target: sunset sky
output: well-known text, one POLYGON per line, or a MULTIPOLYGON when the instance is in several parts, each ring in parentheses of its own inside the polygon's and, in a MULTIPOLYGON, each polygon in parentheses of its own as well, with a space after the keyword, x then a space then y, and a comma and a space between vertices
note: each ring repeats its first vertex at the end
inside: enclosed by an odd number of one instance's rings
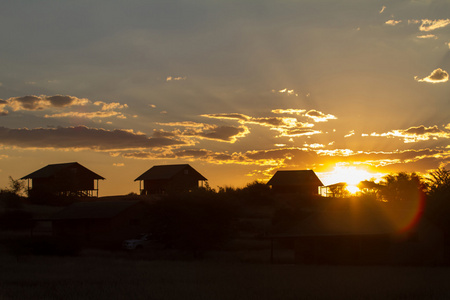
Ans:
POLYGON ((450 0, 341 1, 321 0, 224 0, 30 1, 5 1, 0 6, 0 188, 8 185, 8 175, 17 179, 49 164, 76 161, 105 178, 100 184, 100 196, 138 192, 139 184, 133 180, 154 165, 188 163, 208 179, 211 187, 226 186, 240 187, 255 180, 268 180, 276 170, 313 169, 325 185, 353 179, 336 176, 339 171, 368 179, 399 171, 424 173, 439 167, 450 167, 450 0))

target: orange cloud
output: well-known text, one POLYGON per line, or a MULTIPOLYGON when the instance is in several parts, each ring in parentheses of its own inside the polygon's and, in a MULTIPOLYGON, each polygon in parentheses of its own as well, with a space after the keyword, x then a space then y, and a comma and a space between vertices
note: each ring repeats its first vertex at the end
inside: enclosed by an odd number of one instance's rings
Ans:
POLYGON ((329 114, 325 114, 319 111, 315 110, 309 110, 305 115, 310 118, 311 118, 316 122, 325 122, 331 119, 338 119, 333 115, 329 114))
POLYGON ((440 69, 442 68, 437 68, 428 76, 424 78, 421 79, 416 76, 415 79, 416 81, 421 82, 436 83, 440 83, 447 82, 449 79, 449 75, 447 71, 440 69))
MULTIPOLYGON (((379 134, 377 133, 371 133, 370 136, 373 137, 395 137, 402 138, 405 143, 409 143, 421 141, 425 141, 431 139, 446 138, 446 139, 450 138, 450 132, 444 131, 439 129, 438 126, 425 127, 424 124, 416 127, 411 127, 405 130, 394 130, 384 133, 379 134)), ((365 134, 363 136, 367 137, 369 135, 365 134)))
POLYGON ((399 20, 395 20, 391 19, 391 20, 386 21, 385 24, 393 26, 397 25, 403 21, 399 20))
POLYGON ((448 26, 450 23, 450 19, 440 19, 436 20, 422 19, 421 22, 421 24, 419 28, 420 31, 424 31, 426 32, 431 31, 448 26))

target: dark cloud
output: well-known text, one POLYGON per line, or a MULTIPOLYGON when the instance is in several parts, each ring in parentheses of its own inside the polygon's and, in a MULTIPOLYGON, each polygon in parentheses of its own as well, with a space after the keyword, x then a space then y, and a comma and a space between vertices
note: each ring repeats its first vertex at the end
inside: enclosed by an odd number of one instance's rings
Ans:
POLYGON ((175 133, 179 131, 168 131, 155 129, 153 132, 153 137, 159 138, 166 137, 174 137, 180 135, 175 133))
POLYGON ((64 107, 69 105, 75 101, 77 99, 74 97, 69 96, 55 95, 57 96, 53 96, 47 97, 47 98, 54 107, 64 107))
POLYGON ((243 126, 236 127, 234 126, 220 126, 208 124, 189 122, 181 123, 160 123, 160 125, 187 127, 182 130, 177 129, 172 131, 158 130, 154 130, 153 135, 155 137, 174 137, 179 136, 190 137, 194 137, 227 142, 235 142, 237 138, 245 136, 249 132, 247 127, 243 126))
POLYGON ((143 134, 135 133, 131 131, 117 129, 109 131, 110 130, 90 128, 83 126, 77 126, 75 127, 69 127, 26 129, 13 129, 0 127, 0 144, 4 146, 12 146, 22 148, 49 148, 62 149, 66 148, 75 149, 110 150, 142 149, 178 145, 184 144, 184 142, 172 139, 162 137, 150 138, 143 134))
POLYGON ((199 136, 209 139, 216 140, 227 141, 231 142, 236 140, 236 138, 243 135, 247 133, 248 131, 246 127, 221 126, 218 126, 200 133, 199 132, 199 136))
POLYGON ((39 110, 43 109, 43 105, 40 105, 41 100, 42 99, 36 96, 26 96, 22 97, 10 98, 9 101, 12 104, 17 103, 22 109, 29 110, 39 110))
POLYGON ((423 125, 421 125, 417 127, 411 127, 406 130, 402 131, 405 133, 409 134, 422 135, 430 133, 437 133, 444 132, 437 127, 438 126, 428 127, 428 128, 423 125))
POLYGON ((432 72, 428 78, 433 81, 447 81, 449 77, 448 73, 445 71, 439 68, 432 72))
POLYGON ((43 95, 39 96, 33 95, 28 95, 26 96, 9 98, 6 103, 15 110, 42 110, 46 108, 53 107, 60 108, 69 106, 74 105, 84 105, 90 102, 88 99, 73 97, 75 96, 65 96, 61 95, 49 96, 43 95))

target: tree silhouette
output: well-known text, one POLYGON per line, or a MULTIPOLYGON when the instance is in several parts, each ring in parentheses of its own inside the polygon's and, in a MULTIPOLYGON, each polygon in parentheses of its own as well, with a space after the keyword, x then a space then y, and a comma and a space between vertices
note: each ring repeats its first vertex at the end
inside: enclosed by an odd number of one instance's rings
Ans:
POLYGON ((422 180, 420 176, 414 173, 399 172, 401 173, 386 175, 381 183, 381 187, 380 192, 383 199, 389 201, 387 202, 404 203, 410 201, 418 201, 423 195, 426 187, 422 180))
POLYGON ((450 170, 446 170, 445 168, 439 168, 429 173, 428 183, 428 187, 430 194, 433 194, 450 190, 450 170))

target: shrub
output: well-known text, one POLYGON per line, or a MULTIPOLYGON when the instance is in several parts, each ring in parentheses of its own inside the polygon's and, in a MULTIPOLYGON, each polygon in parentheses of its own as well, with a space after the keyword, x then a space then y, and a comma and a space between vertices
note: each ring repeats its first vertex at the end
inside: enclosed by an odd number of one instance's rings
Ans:
POLYGON ((155 237, 168 248, 190 251, 196 256, 209 249, 215 248, 225 241, 229 237, 231 230, 231 222, 234 217, 234 206, 216 193, 204 191, 180 194, 168 196, 153 204, 150 215, 152 221, 151 230, 155 237))
POLYGON ((4 230, 20 230, 29 229, 34 228, 35 222, 31 213, 26 211, 18 210, 8 210, 0 214, 0 228, 4 230))

